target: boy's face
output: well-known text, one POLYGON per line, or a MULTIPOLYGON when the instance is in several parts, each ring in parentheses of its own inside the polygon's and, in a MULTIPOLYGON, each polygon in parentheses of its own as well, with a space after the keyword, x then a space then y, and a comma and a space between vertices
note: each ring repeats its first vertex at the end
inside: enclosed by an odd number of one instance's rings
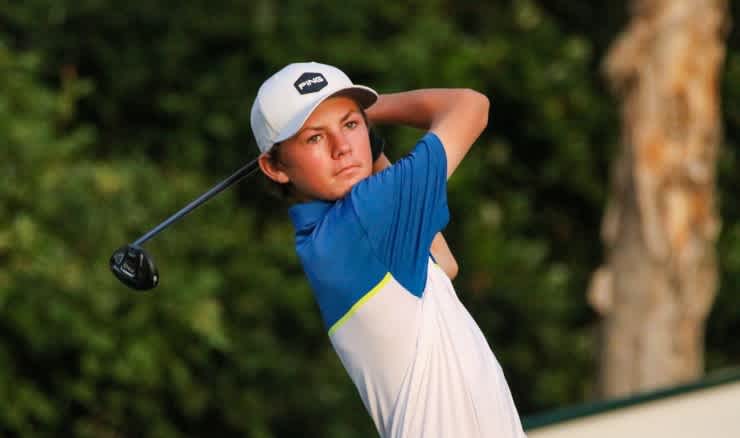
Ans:
POLYGON ((350 98, 342 96, 328 98, 316 108, 295 136, 280 143, 279 152, 273 161, 265 158, 264 154, 260 159, 260 166, 267 176, 280 183, 292 183, 301 202, 319 199, 333 201, 341 198, 358 182, 372 174, 372 160, 369 139, 368 128, 356 102, 350 98))

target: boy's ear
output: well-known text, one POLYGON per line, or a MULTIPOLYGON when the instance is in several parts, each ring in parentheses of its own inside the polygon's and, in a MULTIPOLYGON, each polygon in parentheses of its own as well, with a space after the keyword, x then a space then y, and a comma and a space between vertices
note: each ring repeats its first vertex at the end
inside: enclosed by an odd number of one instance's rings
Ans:
POLYGON ((261 170, 267 177, 274 181, 278 183, 284 184, 290 182, 290 178, 284 171, 281 165, 274 160, 267 154, 261 154, 258 159, 258 163, 261 170))

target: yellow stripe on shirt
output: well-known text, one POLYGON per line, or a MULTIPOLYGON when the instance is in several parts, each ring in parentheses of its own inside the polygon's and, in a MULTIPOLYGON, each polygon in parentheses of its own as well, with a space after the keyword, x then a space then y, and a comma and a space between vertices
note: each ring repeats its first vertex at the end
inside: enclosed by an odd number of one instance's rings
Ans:
POLYGON ((328 334, 331 335, 347 321, 360 307, 380 290, 392 277, 391 273, 389 271, 379 283, 375 286, 352 306, 342 317, 333 324, 329 330, 328 334))

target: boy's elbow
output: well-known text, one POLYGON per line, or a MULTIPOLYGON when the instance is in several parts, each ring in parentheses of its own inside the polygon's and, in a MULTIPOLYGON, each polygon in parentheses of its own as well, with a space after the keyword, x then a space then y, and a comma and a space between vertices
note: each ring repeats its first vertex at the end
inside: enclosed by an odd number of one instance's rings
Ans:
POLYGON ((489 117, 490 107, 490 101, 488 97, 484 94, 480 93, 477 93, 481 96, 482 102, 482 109, 483 125, 484 129, 487 126, 489 117))
POLYGON ((466 104, 470 106, 474 113, 477 117, 473 120, 479 128, 481 132, 487 127, 490 108, 490 100, 486 95, 478 91, 471 89, 465 89, 466 100, 466 104))
POLYGON ((454 280, 457 276, 459 272, 459 267, 456 261, 453 258, 453 260, 445 269, 447 276, 451 279, 449 280, 454 280))

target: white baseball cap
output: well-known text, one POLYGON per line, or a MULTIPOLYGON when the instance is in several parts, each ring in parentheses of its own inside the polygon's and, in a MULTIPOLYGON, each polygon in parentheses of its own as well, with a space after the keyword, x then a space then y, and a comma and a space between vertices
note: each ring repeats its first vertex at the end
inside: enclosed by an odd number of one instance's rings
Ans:
POLYGON ((295 135, 314 110, 326 99, 341 93, 353 98, 364 109, 373 104, 378 98, 377 92, 369 87, 354 84, 345 73, 335 67, 315 62, 291 63, 266 80, 259 89, 251 110, 250 121, 252 130, 261 153, 269 151, 272 146, 295 135))

